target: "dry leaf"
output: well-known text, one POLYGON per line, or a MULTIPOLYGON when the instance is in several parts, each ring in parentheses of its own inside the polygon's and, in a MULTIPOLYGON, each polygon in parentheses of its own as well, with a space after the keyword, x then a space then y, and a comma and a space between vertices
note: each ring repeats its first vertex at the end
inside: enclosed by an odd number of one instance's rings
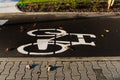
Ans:
POLYGON ((20 26, 20 32, 23 32, 24 30, 23 26, 20 26))
POLYGON ((9 48, 6 48, 5 51, 8 52, 9 50, 9 48))
POLYGON ((28 63, 26 66, 26 69, 30 70, 30 65, 28 63))
POLYGON ((110 32, 110 31, 106 29, 105 32, 108 32, 106 33, 110 32))
POLYGON ((63 29, 63 27, 59 27, 59 29, 63 29))
POLYGON ((51 65, 47 65, 46 67, 47 71, 50 71, 52 66, 51 65))
POLYGON ((102 37, 104 37, 103 33, 101 36, 102 37))
POLYGON ((34 23, 33 26, 34 28, 36 25, 36 23, 34 23))

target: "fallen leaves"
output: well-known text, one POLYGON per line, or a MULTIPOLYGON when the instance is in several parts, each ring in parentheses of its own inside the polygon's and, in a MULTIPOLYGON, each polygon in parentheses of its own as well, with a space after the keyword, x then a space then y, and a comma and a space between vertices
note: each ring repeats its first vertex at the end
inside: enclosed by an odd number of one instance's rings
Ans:
POLYGON ((52 66, 51 65, 47 65, 46 67, 47 71, 51 71, 52 66))
POLYGON ((5 52, 8 52, 9 50, 9 48, 7 48, 6 47, 5 52))
POLYGON ((101 37, 104 37, 103 33, 102 35, 101 33, 101 37))
POLYGON ((111 31, 107 29, 105 29, 105 33, 106 31, 107 33, 111 31))
MULTIPOLYGON (((45 72, 47 71, 47 72, 56 70, 59 66, 47 65, 44 66, 46 67, 42 67, 46 69, 45 72)), ((33 70, 33 68, 36 68, 34 67, 39 65, 37 64, 26 64, 25 69, 28 70, 33 70)), ((36 73, 36 74, 40 74, 41 72, 39 69, 36 73)))
POLYGON ((20 26, 20 32, 23 32, 24 31, 24 27, 22 26, 20 26))
POLYGON ((31 68, 30 64, 27 64, 26 67, 26 69, 30 70, 31 68))
POLYGON ((63 27, 60 27, 58 28, 63 30, 63 27))
POLYGON ((34 23, 33 26, 34 27, 38 24, 34 23))
MULTIPOLYGON (((46 71, 51 71, 51 68, 54 66, 50 65, 46 65, 45 68, 48 70, 46 71)), ((31 65, 29 64, 28 64, 24 67, 28 70, 32 69, 31 68, 31 65)), ((38 70, 37 74, 40 73, 38 70)))
POLYGON ((7 48, 6 47, 5 52, 11 51, 16 49, 16 47, 12 47, 14 48, 7 48))

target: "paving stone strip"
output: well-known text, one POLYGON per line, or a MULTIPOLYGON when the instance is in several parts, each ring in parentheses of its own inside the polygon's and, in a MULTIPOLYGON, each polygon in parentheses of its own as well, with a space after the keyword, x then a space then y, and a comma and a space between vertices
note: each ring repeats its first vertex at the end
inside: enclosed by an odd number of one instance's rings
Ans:
POLYGON ((106 63, 104 62, 99 62, 99 65, 102 69, 102 71, 107 80, 113 80, 112 74, 108 68, 106 63))
POLYGON ((79 80, 80 78, 80 74, 78 70, 78 66, 76 62, 72 62, 70 65, 71 70, 72 72, 71 71, 72 79, 75 80, 79 80))
POLYGON ((48 74, 47 70, 45 66, 47 65, 47 62, 45 61, 46 62, 42 62, 41 69, 41 73, 39 77, 39 79, 44 80, 48 80, 48 74))
POLYGON ((22 80, 25 74, 25 67, 27 64, 27 62, 21 62, 19 66, 19 69, 16 74, 16 80, 22 80))
POLYGON ((30 60, 32 61, 1 61, 0 64, 0 80, 120 80, 120 61, 34 61, 30 60), (47 71, 46 65, 50 65, 52 66, 50 71, 47 71), (30 64, 30 69, 26 69, 26 65, 30 64))
POLYGON ((55 77, 56 80, 64 80, 64 75, 63 70, 64 66, 62 62, 56 62, 56 68, 57 66, 55 77))
POLYGON ((48 79, 51 80, 55 80, 55 72, 56 74, 55 64, 57 63, 53 62, 48 62, 48 65, 51 65, 51 69, 50 70, 52 71, 48 71, 48 79))
POLYGON ((88 78, 91 80, 96 80, 96 76, 91 63, 89 62, 84 62, 85 67, 87 71, 88 78))
POLYGON ((70 67, 70 63, 72 62, 63 62, 64 66, 63 73, 64 71, 65 80, 69 79, 67 80, 73 80, 72 77, 71 72, 72 74, 72 71, 70 67))
POLYGON ((87 71, 84 65, 84 62, 77 62, 79 67, 78 68, 79 72, 81 76, 81 80, 89 80, 87 73, 87 71))
POLYGON ((32 80, 39 80, 39 77, 41 73, 41 68, 42 62, 40 61, 41 62, 36 61, 38 62, 34 62, 34 67, 32 68, 34 68, 32 72, 32 80))
POLYGON ((93 71, 95 72, 96 78, 98 80, 106 80, 106 77, 103 75, 101 67, 99 66, 97 61, 93 61, 91 62, 93 66, 93 71))
POLYGON ((111 73, 114 80, 117 80, 114 78, 120 77, 120 75, 118 75, 116 68, 112 65, 110 61, 106 61, 107 67, 108 69, 111 73))
POLYGON ((20 62, 14 62, 14 64, 10 71, 10 73, 6 79, 13 80, 11 79, 15 79, 16 73, 19 68, 20 62))

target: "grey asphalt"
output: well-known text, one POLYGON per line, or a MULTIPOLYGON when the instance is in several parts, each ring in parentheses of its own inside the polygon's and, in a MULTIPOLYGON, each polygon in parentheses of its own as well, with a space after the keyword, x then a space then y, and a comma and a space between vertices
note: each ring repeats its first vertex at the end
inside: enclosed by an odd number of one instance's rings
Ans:
MULTIPOLYGON (((75 19, 61 20, 54 21, 56 20, 50 21, 43 21, 45 22, 40 21, 31 23, 22 23, 22 19, 21 17, 18 18, 21 20, 21 23, 14 23, 18 21, 13 21, 9 20, 8 23, 12 22, 15 24, 6 24, 2 26, 1 25, 0 35, 1 39, 0 40, 0 57, 29 57, 33 56, 36 57, 40 56, 56 57, 84 57, 89 56, 87 57, 96 56, 120 56, 120 33, 120 29, 119 25, 120 21, 120 16, 117 16, 117 18, 105 17, 97 17, 99 16, 93 17, 84 17, 86 16, 75 19), (36 41, 40 40, 45 41, 44 39, 45 39, 44 35, 52 35, 50 34, 54 34, 54 36, 51 36, 55 39, 50 40, 55 42, 53 43, 48 42, 47 47, 45 50, 41 49, 38 49, 37 44, 33 44, 37 42, 36 41), (56 34, 61 33, 60 37, 55 37, 55 32, 57 32, 56 34), (59 30, 63 31, 68 34, 64 34, 58 31, 59 30), (28 34, 28 32, 31 32, 31 30, 33 35, 28 34), (30 43, 34 43, 30 45, 26 45, 30 43), (50 33, 49 34, 45 32, 49 32, 50 30, 50 33), (58 52, 61 50, 62 50, 62 52, 58 52), (48 30, 43 30, 43 29, 47 29, 48 30), (65 46, 67 47, 63 47, 63 45, 65 46), (33 31, 35 30, 37 30, 38 31, 33 31), (41 37, 38 36, 41 35, 41 37), (83 37, 80 36, 83 35, 83 37), (62 46, 60 45, 61 43, 62 45, 62 46)), ((45 37, 48 39, 51 37, 49 37, 45 37)), ((16 19, 14 16, 14 20, 16 19)), ((24 20, 26 21, 26 19, 23 19, 24 20)), ((40 45, 42 44, 40 43, 39 43, 40 45)), ((43 47, 45 45, 44 43, 43 47)), ((33 17, 35 16, 30 16, 33 17)))
MULTIPOLYGON (((1 56, 0 61, 0 80, 120 80, 120 56, 114 57, 110 56, 112 57, 81 57, 73 58, 65 57, 57 58, 53 57, 49 58, 42 57, 38 58, 32 57, 34 58, 9 58, 11 57, 3 58, 1 56), (53 67, 54 68, 50 71, 47 71, 46 67, 45 66, 47 65, 52 65, 53 67), (30 70, 26 69, 26 65, 29 64, 31 65, 31 69, 30 70)), ((113 17, 113 18, 117 18, 119 16, 115 16, 116 14, 113 17)), ((1 19, 3 19, 2 17, 1 19)), ((2 16, 3 18, 3 15, 2 16)), ((5 17, 4 18, 5 20, 5 17)))

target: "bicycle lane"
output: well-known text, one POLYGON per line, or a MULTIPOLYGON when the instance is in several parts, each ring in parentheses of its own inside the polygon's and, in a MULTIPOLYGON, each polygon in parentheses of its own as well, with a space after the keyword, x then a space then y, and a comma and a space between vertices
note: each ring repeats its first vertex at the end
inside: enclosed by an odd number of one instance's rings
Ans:
POLYGON ((85 18, 82 19, 78 19, 58 21, 40 22, 32 23, 26 24, 28 23, 21 24, 17 24, 5 25, 1 27, 0 34, 1 39, 0 40, 1 47, 0 50, 0 57, 39 57, 43 56, 47 57, 51 56, 60 57, 80 57, 85 56, 89 57, 94 56, 119 56, 120 51, 120 47, 119 42, 120 38, 119 31, 120 33, 119 22, 119 18, 114 19, 112 18, 85 18), (52 41, 46 42, 43 39, 50 39, 51 37, 54 39, 50 40, 52 41), (24 48, 19 50, 17 49, 21 46, 26 47, 24 48), (42 48, 39 48, 40 44, 45 45, 44 47, 44 49, 42 45, 42 48), (27 33, 31 31, 31 35, 27 33), (27 47, 22 45, 25 45, 28 44, 27 47), (64 49, 61 51, 59 50, 64 49), (42 41, 42 42, 40 41, 41 39, 42 41), (34 54, 38 53, 37 54, 37 55, 34 54), (23 53, 25 52, 26 54, 23 53), (32 52, 33 54, 30 53, 32 52), (87 21, 87 25, 86 23, 87 21))

